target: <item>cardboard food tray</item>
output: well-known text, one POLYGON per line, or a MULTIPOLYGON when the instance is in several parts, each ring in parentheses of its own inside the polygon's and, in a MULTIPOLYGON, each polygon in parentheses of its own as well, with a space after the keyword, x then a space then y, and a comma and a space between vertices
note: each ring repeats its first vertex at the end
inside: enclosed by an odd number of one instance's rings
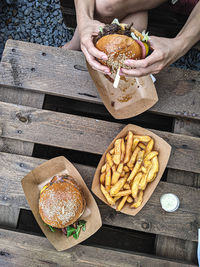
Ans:
MULTIPOLYGON (((149 199, 154 191, 160 180, 167 165, 167 163, 169 159, 171 150, 171 146, 165 141, 163 139, 152 132, 148 130, 135 125, 129 124, 118 134, 108 147, 105 152, 101 158, 97 168, 93 179, 92 188, 92 192, 100 199, 105 203, 109 205, 106 200, 100 189, 100 181, 99 181, 101 169, 105 162, 105 158, 108 151, 109 151, 114 147, 114 143, 118 138, 125 137, 128 133, 128 131, 132 131, 134 134, 139 135, 148 135, 153 138, 155 142, 153 150, 155 150, 159 152, 158 158, 159 164, 159 170, 156 179, 152 182, 148 184, 144 192, 142 205, 136 209, 132 208, 130 208, 130 204, 126 203, 125 205, 120 212, 130 215, 134 216, 142 209, 149 199)), ((114 205, 112 208, 114 208, 115 209, 114 205)))
POLYGON ((95 233, 102 225, 100 213, 97 204, 88 188, 83 179, 79 173, 73 165, 64 157, 60 156, 52 159, 44 163, 33 170, 24 177, 21 182, 28 203, 32 211, 37 222, 45 235, 55 248, 59 251, 65 250, 76 245, 89 237, 95 233), (51 232, 48 226, 45 225, 40 216, 39 211, 39 199, 40 191, 46 183, 50 181, 52 177, 59 174, 67 174, 73 178, 81 188, 84 194, 86 201, 86 209, 84 213, 80 219, 83 219, 87 221, 86 226, 86 230, 85 232, 81 230, 80 236, 76 241, 71 235, 68 239, 59 228, 54 231, 56 232, 51 232))
POLYGON ((123 119, 133 117, 144 112, 152 107, 158 100, 157 93, 153 82, 150 76, 146 76, 139 78, 121 76, 118 88, 113 88, 113 84, 115 77, 115 73, 109 76, 95 70, 87 63, 89 73, 95 85, 104 104, 113 117, 117 119, 123 119))

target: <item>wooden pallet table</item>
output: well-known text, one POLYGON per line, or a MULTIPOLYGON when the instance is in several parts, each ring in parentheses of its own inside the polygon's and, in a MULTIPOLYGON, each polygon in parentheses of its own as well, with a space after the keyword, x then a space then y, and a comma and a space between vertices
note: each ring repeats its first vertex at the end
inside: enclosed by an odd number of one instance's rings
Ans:
POLYGON ((168 68, 156 75, 157 81, 156 86, 159 98, 159 102, 147 112, 135 118, 118 121, 112 118, 105 109, 94 85, 87 71, 84 57, 82 53, 17 41, 9 40, 6 44, 0 67, 0 197, 0 223, 2 227, 0 231, 1 240, 0 249, 0 266, 25 266, 30 263, 34 266, 161 266, 196 266, 197 231, 200 226, 200 215, 199 211, 200 201, 200 112, 199 99, 200 77, 198 72, 173 68, 168 68), (149 201, 141 211, 134 217, 118 213, 97 199, 104 226, 109 228, 113 234, 110 238, 119 242, 118 237, 128 237, 121 240, 121 249, 114 247, 108 236, 103 245, 99 243, 82 244, 67 251, 57 252, 44 237, 36 235, 33 229, 30 234, 22 232, 19 213, 30 209, 24 196, 20 181, 28 172, 49 158, 60 155, 64 155, 74 162, 90 189, 97 162, 100 157, 113 138, 127 123, 134 123, 150 129, 163 138, 172 146, 172 151, 165 174, 149 201), (176 213, 167 213, 162 210, 159 200, 161 195, 168 192, 174 193, 179 197, 181 205, 176 213), (151 253, 145 253, 145 245, 149 236, 154 237, 151 253), (134 251, 134 241, 142 246, 139 250, 134 251), (142 242, 137 241, 143 236, 142 242), (125 245, 129 241, 132 245, 125 245))

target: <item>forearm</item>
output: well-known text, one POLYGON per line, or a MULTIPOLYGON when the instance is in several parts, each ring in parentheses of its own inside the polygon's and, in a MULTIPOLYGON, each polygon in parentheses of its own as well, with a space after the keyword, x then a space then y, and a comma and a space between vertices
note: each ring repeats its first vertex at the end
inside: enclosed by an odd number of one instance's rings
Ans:
POLYGON ((93 20, 94 18, 94 14, 95 0, 75 0, 76 13, 77 19, 77 24, 78 26, 80 32, 81 30, 81 29, 89 20, 93 20))
POLYGON ((200 40, 200 1, 195 7, 189 17, 181 31, 178 34, 175 39, 180 43, 181 49, 182 50, 186 52, 197 42, 200 40))

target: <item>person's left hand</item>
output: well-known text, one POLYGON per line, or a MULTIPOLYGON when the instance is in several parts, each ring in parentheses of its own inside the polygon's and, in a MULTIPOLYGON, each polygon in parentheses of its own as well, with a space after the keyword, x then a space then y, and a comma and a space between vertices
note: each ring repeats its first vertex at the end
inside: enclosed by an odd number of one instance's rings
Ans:
POLYGON ((132 68, 130 69, 126 69, 122 68, 120 71, 120 75, 139 77, 144 76, 151 74, 155 74, 159 72, 165 67, 169 65, 178 59, 181 55, 181 46, 174 37, 174 39, 172 39, 152 36, 150 38, 150 47, 153 51, 151 55, 150 55, 144 59, 138 60, 126 60, 124 63, 128 66, 132 68))

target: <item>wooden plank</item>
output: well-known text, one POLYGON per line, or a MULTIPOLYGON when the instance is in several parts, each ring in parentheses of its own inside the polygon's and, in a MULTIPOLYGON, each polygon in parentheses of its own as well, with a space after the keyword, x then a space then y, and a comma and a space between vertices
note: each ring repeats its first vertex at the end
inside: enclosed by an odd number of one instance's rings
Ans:
MULTIPOLYGON (((31 107, 40 108, 43 106, 44 98, 44 94, 28 91, 22 90, 24 89, 10 87, 0 86, 0 101, 22 105, 26 105, 31 107)), ((30 142, 23 142, 19 140, 13 140, 5 138, 0 138, 0 151, 5 152, 13 153, 16 154, 31 155, 33 150, 33 145, 35 144, 30 144, 30 142)), ((4 78, 6 78, 5 75, 4 78)))
MULTIPOLYGON (((29 107, 13 105, 14 104, 0 102, 0 124, 2 131, 1 137, 43 144, 62 147, 65 148, 99 154, 103 153, 112 140, 124 126, 123 124, 116 123, 68 114, 66 114, 50 111, 31 108, 29 107)), ((151 130, 166 140, 172 147, 172 151, 168 166, 171 168, 196 172, 196 173, 200 173, 200 167, 199 163, 200 153, 200 139, 198 138, 154 130, 151 130)))
MULTIPOLYGON (((44 99, 44 94, 29 91, 25 91, 21 89, 14 87, 4 86, 0 86, 0 101, 3 101, 11 103, 27 105, 37 108, 42 108, 43 103, 44 99)), ((18 154, 31 155, 33 150, 34 144, 18 140, 13 140, 0 137, 0 151, 18 154)), ((2 206, 0 204, 0 224, 10 226, 16 228, 19 215, 19 209, 13 209, 12 207, 2 206)), ((5 84, 8 85, 7 79, 13 76, 13 70, 10 64, 5 62, 0 64, 0 74, 3 79, 5 84), (2 67, 6 65, 9 70, 7 74, 2 67)))
POLYGON ((5 230, 0 229, 1 240, 0 247, 1 252, 0 255, 0 265, 8 267, 13 266, 34 266, 42 267, 45 266, 66 266, 64 267, 79 266, 83 267, 96 266, 103 267, 116 266, 139 267, 139 266, 158 267, 162 266, 165 267, 189 267, 195 265, 188 264, 181 261, 172 261, 137 253, 126 253, 119 251, 101 248, 79 245, 63 252, 57 252, 48 241, 46 238, 22 233, 5 230))
POLYGON ((200 137, 200 124, 199 122, 195 120, 184 119, 178 118, 180 119, 176 119, 174 123, 174 132, 176 133, 185 134, 183 135, 188 135, 196 137, 200 137))
MULTIPOLYGON (((3 62, 11 63, 11 67, 3 66, 5 75, 7 76, 6 85, 22 87, 29 90, 66 97, 69 98, 103 104, 87 71, 83 54, 77 51, 71 51, 58 48, 41 46, 41 45, 22 42, 20 41, 8 40, 3 55, 3 62)), ((168 115, 200 119, 199 93, 200 79, 198 71, 185 70, 171 67, 164 70, 156 76, 157 78, 156 86, 159 98, 158 103, 149 110, 152 112, 168 115)), ((0 84, 6 84, 1 74, 0 79, 0 84)))
MULTIPOLYGON (((156 241, 156 254, 160 256, 167 257, 175 259, 183 259, 187 261, 193 262, 197 262, 197 242, 187 241, 171 237, 162 236, 158 235, 156 241)), ((167 181, 171 183, 180 184, 194 187, 199 188, 200 186, 200 174, 195 173, 169 169, 168 174, 167 181)), ((196 123, 196 121, 187 120, 179 119, 181 120, 176 119, 174 123, 174 133, 182 133, 194 136, 199 136, 199 130, 200 125, 196 123)))
MULTIPOLYGON (((153 195, 143 209, 135 216, 127 216, 112 209, 108 206, 97 200, 100 210, 102 218, 104 224, 153 233, 176 237, 187 240, 196 241, 197 239, 197 230, 200 223, 199 207, 200 203, 199 195, 200 189, 180 185, 172 184, 164 182, 160 182, 153 195), (160 196, 167 192, 176 193, 180 199, 181 205, 180 209, 175 214, 167 213, 163 211, 160 205, 160 196)), ((29 157, 4 153, 0 153, 0 166, 2 166, 0 173, 1 186, 0 189, 0 204, 7 205, 20 208, 29 209, 29 207, 27 203, 21 187, 20 180, 31 170, 38 165, 44 162, 45 160, 29 157)), ((89 188, 91 188, 92 178, 96 169, 92 167, 75 164, 75 165, 80 172, 89 188)))
POLYGON ((184 240, 172 237, 157 235, 156 242, 156 255, 162 257, 170 258, 176 260, 181 260, 189 262, 193 262, 197 263, 197 255, 196 257, 197 251, 197 242, 187 241, 189 240, 184 240))

